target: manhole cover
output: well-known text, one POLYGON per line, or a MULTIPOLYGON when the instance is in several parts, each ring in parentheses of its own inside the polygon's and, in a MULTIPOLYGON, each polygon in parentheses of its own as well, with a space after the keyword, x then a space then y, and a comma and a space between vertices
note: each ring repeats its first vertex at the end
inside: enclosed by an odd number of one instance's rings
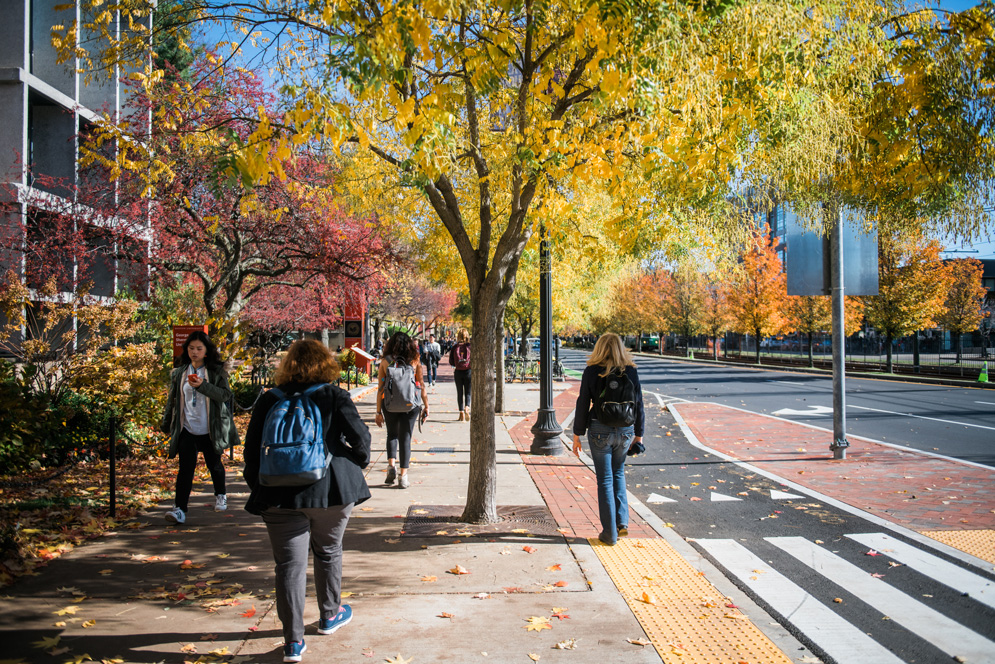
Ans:
POLYGON ((460 521, 464 507, 456 505, 422 505, 409 507, 401 535, 407 537, 417 537, 491 535, 530 535, 556 536, 561 535, 552 516, 544 506, 529 505, 525 506, 498 506, 497 510, 500 521, 492 524, 470 524, 460 521))
POLYGON ((427 453, 431 454, 446 453, 455 453, 455 447, 432 447, 427 450, 427 453))

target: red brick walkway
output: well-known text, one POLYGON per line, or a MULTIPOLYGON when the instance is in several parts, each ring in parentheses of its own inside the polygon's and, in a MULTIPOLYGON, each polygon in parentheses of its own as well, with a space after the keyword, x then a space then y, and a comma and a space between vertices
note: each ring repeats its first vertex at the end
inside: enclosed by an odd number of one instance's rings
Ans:
POLYGON ((995 529, 995 470, 890 447, 851 436, 846 460, 833 460, 829 450, 832 434, 812 429, 789 421, 750 413, 716 404, 700 403, 682 403, 674 406, 696 437, 703 445, 868 512, 918 531, 995 529))
MULTIPOLYGON (((533 436, 530 430, 537 420, 534 413, 510 429, 511 436, 521 454, 524 462, 562 532, 568 537, 594 538, 601 532, 598 509, 597 488, 594 472, 570 452, 561 456, 534 456, 529 454, 533 436)), ((554 402, 560 424, 573 410, 578 395, 579 383, 572 380, 570 389, 555 395, 554 402)), ((629 537, 648 538, 657 536, 656 532, 630 509, 629 537)))

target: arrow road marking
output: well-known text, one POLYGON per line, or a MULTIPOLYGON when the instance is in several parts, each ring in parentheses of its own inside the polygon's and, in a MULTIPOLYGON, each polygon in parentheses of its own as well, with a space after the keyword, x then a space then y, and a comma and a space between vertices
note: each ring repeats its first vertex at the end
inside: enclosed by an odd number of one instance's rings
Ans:
POLYGON ((772 500, 800 499, 804 499, 804 496, 794 494, 777 490, 772 489, 770 492, 770 496, 772 500))
POLYGON ((711 502, 725 502, 740 501, 743 499, 735 497, 726 495, 712 491, 711 494, 711 502))
POLYGON ((677 502, 676 500, 666 497, 660 495, 655 493, 651 493, 648 497, 646 501, 648 503, 653 504, 670 503, 677 502))
POLYGON ((833 411, 832 407, 813 405, 807 410, 799 410, 787 408, 781 409, 772 413, 775 416, 805 416, 814 417, 832 415, 833 411))

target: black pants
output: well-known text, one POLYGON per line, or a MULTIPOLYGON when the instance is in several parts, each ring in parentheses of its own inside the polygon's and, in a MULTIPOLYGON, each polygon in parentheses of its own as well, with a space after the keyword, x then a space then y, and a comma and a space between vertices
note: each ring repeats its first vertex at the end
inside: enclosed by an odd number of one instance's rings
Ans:
POLYGON ((198 452, 202 453, 207 467, 211 475, 215 495, 226 494, 225 471, 222 461, 222 455, 215 451, 209 435, 195 435, 183 428, 178 441, 179 470, 176 481, 175 498, 175 505, 181 509, 184 513, 188 511, 188 503, 192 488, 194 474, 196 468, 198 452))
POLYGON ((399 459, 400 467, 405 469, 409 467, 411 452, 411 439, 421 412, 421 408, 416 408, 409 412, 396 413, 384 410, 384 416, 387 432, 387 450, 389 459, 399 459))
POLYGON ((464 407, 469 408, 471 404, 471 372, 469 369, 465 370, 457 370, 454 371, 454 379, 457 390, 457 398, 458 410, 462 411, 464 407))

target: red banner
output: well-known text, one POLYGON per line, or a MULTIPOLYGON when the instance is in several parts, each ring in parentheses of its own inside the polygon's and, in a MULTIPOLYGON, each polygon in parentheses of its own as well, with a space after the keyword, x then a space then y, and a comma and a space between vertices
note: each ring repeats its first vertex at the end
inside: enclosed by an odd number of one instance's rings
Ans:
POLYGON ((174 359, 179 357, 183 351, 183 345, 191 333, 197 331, 203 331, 206 335, 208 331, 207 325, 188 325, 186 326, 173 326, 173 355, 174 359))

